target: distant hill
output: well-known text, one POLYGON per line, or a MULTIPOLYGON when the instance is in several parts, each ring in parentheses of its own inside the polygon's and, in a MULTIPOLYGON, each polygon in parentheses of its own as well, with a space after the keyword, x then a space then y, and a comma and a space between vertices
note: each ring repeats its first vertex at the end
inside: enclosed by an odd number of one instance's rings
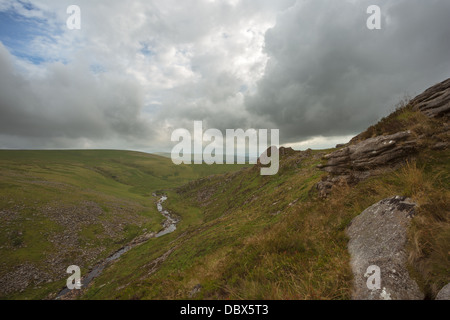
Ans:
MULTIPOLYGON (((243 161, 248 164, 250 159, 254 161, 258 160, 255 158, 251 158, 247 155, 245 156, 240 156, 236 155, 234 157, 234 163, 238 163, 238 161, 243 161)), ((168 158, 171 158, 171 153, 157 152, 155 153, 152 154, 168 158)), ((223 162, 226 163, 226 155, 223 155, 223 162)), ((193 155, 192 155, 191 154, 192 162, 194 157, 193 155)))
POLYGON ((151 153, 153 154, 167 158, 171 158, 171 153, 165 152, 154 152, 156 153, 151 153))

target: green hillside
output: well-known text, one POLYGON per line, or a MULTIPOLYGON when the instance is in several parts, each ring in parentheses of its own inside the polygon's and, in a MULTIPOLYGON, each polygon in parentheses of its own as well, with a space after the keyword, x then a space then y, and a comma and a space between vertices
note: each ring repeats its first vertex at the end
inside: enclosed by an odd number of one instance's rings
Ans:
POLYGON ((355 185, 337 185, 326 199, 319 197, 314 185, 327 175, 316 166, 325 162, 322 157, 333 150, 296 152, 292 150, 281 157, 280 173, 274 176, 261 176, 257 166, 233 173, 192 182, 169 193, 168 207, 183 219, 174 233, 158 239, 153 239, 124 255, 119 261, 100 276, 84 295, 84 299, 349 299, 351 295, 351 274, 345 229, 353 218, 379 200, 396 195, 408 196, 419 204, 419 212, 410 230, 410 271, 428 298, 434 298, 438 290, 447 283, 450 276, 450 229, 448 200, 450 196, 449 179, 449 151, 429 148, 436 136, 432 131, 443 126, 443 121, 426 118, 406 105, 368 130, 368 137, 374 132, 387 135, 385 128, 393 129, 388 123, 396 123, 399 129, 411 128, 414 137, 421 137, 420 149, 414 158, 400 167, 369 178, 355 185))
POLYGON ((189 181, 213 174, 236 170, 243 166, 209 166, 205 165, 187 166, 175 166, 170 159, 154 155, 136 152, 105 150, 94 150, 86 151, 75 150, 71 151, 0 151, 0 288, 0 298, 42 298, 64 286, 67 275, 64 270, 71 264, 78 264, 83 271, 100 261, 145 231, 160 231, 163 218, 156 208, 152 192, 179 186, 189 181))

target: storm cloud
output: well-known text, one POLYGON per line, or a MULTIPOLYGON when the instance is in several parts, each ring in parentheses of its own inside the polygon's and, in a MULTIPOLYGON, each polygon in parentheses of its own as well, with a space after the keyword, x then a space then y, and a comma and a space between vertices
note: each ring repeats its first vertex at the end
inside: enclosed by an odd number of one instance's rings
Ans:
POLYGON ((404 1, 301 1, 278 17, 276 26, 266 32, 264 49, 270 58, 263 77, 258 83, 258 92, 246 99, 246 106, 250 113, 262 115, 282 129, 283 140, 292 142, 304 140, 317 135, 329 136, 344 135, 359 132, 389 112, 406 95, 414 96, 428 87, 450 76, 450 43, 448 39, 450 32, 448 20, 450 13, 450 2, 446 1, 404 1), (366 26, 366 10, 370 4, 377 4, 382 10, 382 30, 369 30, 366 26))
POLYGON ((114 148, 150 151, 166 151, 171 149, 170 135, 175 128, 192 129, 194 120, 203 120, 205 128, 231 129, 238 128, 280 128, 281 142, 299 148, 328 146, 349 138, 388 113, 404 95, 413 96, 430 86, 450 76, 449 2, 445 0, 353 1, 312 0, 148 1, 75 1, 81 8, 82 30, 67 30, 66 25, 68 2, 53 0, 18 1, 0 0, 0 148, 114 148), (366 27, 367 7, 374 4, 380 6, 382 15, 382 30, 370 30, 366 27))

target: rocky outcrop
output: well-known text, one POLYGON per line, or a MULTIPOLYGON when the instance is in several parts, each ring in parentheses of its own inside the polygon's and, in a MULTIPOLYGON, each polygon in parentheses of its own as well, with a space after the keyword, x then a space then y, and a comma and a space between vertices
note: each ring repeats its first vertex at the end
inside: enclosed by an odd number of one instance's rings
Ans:
POLYGON ((332 173, 341 175, 355 173, 359 176, 358 172, 367 175, 366 171, 385 166, 391 166, 399 159, 403 159, 415 150, 415 141, 411 136, 410 131, 396 133, 393 135, 374 137, 363 141, 357 144, 348 146, 323 157, 328 160, 327 164, 321 166, 323 170, 332 173))
POLYGON ((421 94, 416 97, 410 102, 413 106, 413 110, 422 112, 426 115, 431 118, 438 117, 448 114, 450 110, 450 79, 448 79, 428 89, 421 94))
POLYGON ((422 148, 429 148, 433 150, 445 150, 450 146, 449 139, 449 126, 447 122, 448 113, 450 109, 450 78, 428 89, 408 103, 413 111, 419 111, 431 118, 440 118, 434 130, 417 130, 415 139, 410 131, 403 131, 388 135, 381 135, 363 140, 364 132, 354 138, 347 144, 335 146, 340 149, 324 157, 327 163, 317 166, 325 171, 331 174, 325 177, 316 186, 320 196, 325 198, 330 193, 333 186, 340 184, 354 184, 370 176, 384 172, 388 169, 395 169, 412 155, 422 148))
POLYGON ((449 283, 440 290, 436 297, 436 300, 450 300, 450 283, 449 283))
POLYGON ((271 157, 272 148, 277 148, 273 150, 278 150, 278 152, 280 159, 286 159, 286 158, 295 154, 299 152, 297 151, 296 151, 290 147, 279 147, 278 149, 276 146, 271 146, 263 152, 257 160, 257 167, 259 167, 262 165, 261 162, 260 158, 264 156, 269 157, 271 157))
POLYGON ((333 185, 339 183, 354 184, 374 174, 378 174, 385 169, 389 169, 396 168, 398 164, 402 162, 417 151, 416 145, 416 141, 408 130, 391 135, 385 136, 380 136, 362 141, 356 144, 347 146, 332 153, 324 156, 328 163, 317 166, 321 169, 332 174, 317 184, 317 188, 321 196, 326 196, 330 191, 333 185))
POLYGON ((353 299, 360 300, 409 300, 424 299, 424 295, 420 290, 416 282, 410 278, 407 268, 407 256, 405 247, 407 243, 407 228, 414 214, 416 205, 411 200, 404 197, 397 196, 382 200, 363 211, 360 215, 353 219, 346 231, 349 238, 348 249, 351 256, 351 265, 354 277, 353 299))

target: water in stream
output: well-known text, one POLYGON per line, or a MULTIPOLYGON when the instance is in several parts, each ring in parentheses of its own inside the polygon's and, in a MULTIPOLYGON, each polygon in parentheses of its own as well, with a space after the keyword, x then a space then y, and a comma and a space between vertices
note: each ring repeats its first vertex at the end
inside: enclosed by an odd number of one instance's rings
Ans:
MULTIPOLYGON (((123 247, 107 258, 102 262, 92 269, 86 276, 81 279, 82 288, 86 288, 94 278, 98 277, 109 263, 118 259, 122 255, 128 251, 132 248, 138 244, 131 244, 123 247)), ((162 196, 157 203, 157 209, 166 219, 163 224, 163 229, 154 236, 159 237, 168 234, 176 230, 176 225, 179 221, 179 220, 171 216, 169 212, 163 208, 162 203, 167 200, 167 196, 162 196)), ((71 290, 66 287, 57 295, 56 299, 60 299, 71 291, 71 290)))
POLYGON ((176 230, 176 225, 178 221, 170 215, 168 211, 163 209, 162 204, 163 202, 167 200, 167 196, 162 196, 158 202, 157 204, 157 208, 160 213, 167 219, 164 223, 165 228, 157 234, 156 235, 155 237, 159 237, 172 232, 176 230))

